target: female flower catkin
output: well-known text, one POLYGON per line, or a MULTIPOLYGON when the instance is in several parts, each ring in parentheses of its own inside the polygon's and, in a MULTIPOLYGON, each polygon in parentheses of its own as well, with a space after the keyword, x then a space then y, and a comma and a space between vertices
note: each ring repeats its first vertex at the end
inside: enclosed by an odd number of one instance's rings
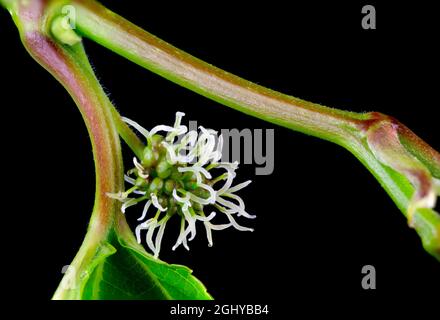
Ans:
POLYGON ((121 210, 124 214, 128 207, 145 201, 142 213, 138 220, 140 222, 135 231, 137 241, 141 243, 142 232, 145 231, 145 239, 148 246, 157 259, 161 248, 161 244, 167 222, 174 216, 180 217, 180 232, 173 250, 182 245, 189 251, 188 242, 196 237, 196 221, 202 221, 205 227, 209 246, 213 245, 212 230, 222 230, 231 226, 241 231, 253 231, 253 229, 241 226, 236 221, 234 216, 242 216, 248 218, 256 218, 246 212, 243 200, 235 193, 248 185, 252 181, 248 181, 232 186, 239 163, 220 162, 222 154, 223 139, 221 135, 217 137, 216 131, 199 126, 200 133, 196 130, 188 131, 187 127, 180 124, 184 113, 177 111, 174 126, 159 125, 148 131, 132 120, 123 118, 125 122, 138 130, 147 139, 147 145, 144 150, 142 159, 133 158, 134 168, 128 171, 125 179, 131 186, 127 191, 107 195, 122 202, 121 210), (216 214, 215 210, 206 216, 206 212, 208 205, 226 216, 229 222, 225 224, 212 224, 212 220, 216 214), (221 174, 213 175, 221 169, 221 174))

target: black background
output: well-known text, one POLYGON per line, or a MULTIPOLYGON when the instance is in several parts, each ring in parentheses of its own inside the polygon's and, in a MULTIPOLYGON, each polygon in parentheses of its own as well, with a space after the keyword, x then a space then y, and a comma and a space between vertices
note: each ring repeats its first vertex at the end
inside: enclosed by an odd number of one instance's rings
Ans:
MULTIPOLYGON (((188 265, 218 301, 275 303, 279 301, 326 301, 377 302, 389 299, 428 296, 440 285, 440 270, 438 262, 424 251, 416 233, 407 226, 406 220, 369 172, 348 152, 335 145, 260 121, 218 104, 174 84, 86 40, 85 46, 98 77, 120 112, 149 128, 157 124, 172 124, 176 110, 186 112, 186 117, 210 128, 275 128, 275 170, 271 176, 254 176, 254 166, 244 164, 238 171, 238 182, 252 179, 253 183, 240 193, 247 203, 248 212, 258 214, 255 221, 240 220, 242 224, 255 227, 254 234, 230 230, 214 233, 214 248, 208 248, 202 229, 188 252, 181 248, 171 251, 178 230, 167 229, 161 258, 167 262, 188 265), (377 273, 377 290, 367 291, 361 289, 361 267, 367 264, 375 266, 377 273)), ((325 105, 359 112, 377 110, 394 116, 406 124, 435 148, 440 150, 440 139, 437 133, 439 50, 435 45, 439 30, 434 18, 433 7, 377 4, 377 30, 361 29, 361 6, 372 3, 326 4, 315 2, 283 4, 275 1, 263 4, 227 2, 142 4, 138 1, 104 2, 107 6, 152 33, 199 58, 254 82, 288 94, 325 105)), ((92 154, 86 130, 79 113, 67 93, 50 75, 30 58, 20 43, 15 27, 4 9, 0 14, 2 103, 3 185, 7 190, 2 206, 4 247, 12 296, 44 301, 50 298, 62 277, 61 268, 71 262, 82 241, 93 204, 94 178, 92 154)), ((127 216, 133 227, 140 208, 127 211, 127 216)), ((123 146, 127 160, 131 158, 130 150, 123 146)), ((277 309, 288 307, 277 303, 277 309)))

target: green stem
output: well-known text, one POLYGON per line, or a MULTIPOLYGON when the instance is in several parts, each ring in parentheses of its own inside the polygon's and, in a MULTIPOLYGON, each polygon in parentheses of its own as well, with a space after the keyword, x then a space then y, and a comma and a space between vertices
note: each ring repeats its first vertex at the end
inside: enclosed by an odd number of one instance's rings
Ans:
MULTIPOLYGON (((102 89, 90 65, 81 43, 77 43, 71 46, 63 45, 53 40, 50 34, 52 20, 57 12, 47 7, 45 1, 31 1, 27 3, 19 1, 2 1, 1 4, 7 6, 18 28, 22 42, 32 57, 55 77, 67 90, 80 110, 90 136, 94 158, 96 178, 95 203, 86 236, 76 256, 71 264, 76 272, 66 274, 64 279, 78 283, 80 278, 90 269, 93 259, 99 255, 105 255, 107 246, 105 242, 115 229, 122 231, 130 242, 135 242, 124 217, 120 212, 120 203, 110 198, 105 194, 118 192, 124 189, 123 167, 118 130, 124 135, 133 147, 140 148, 135 136, 120 118, 118 114, 102 89)), ((65 299, 74 298, 75 290, 61 284, 54 295, 54 299, 65 299)))
POLYGON ((409 151, 425 165, 429 170, 433 176, 439 179, 440 177, 440 154, 415 134, 408 128, 400 122, 398 127, 400 140, 405 147, 409 151))
POLYGON ((95 41, 134 62, 178 84, 223 104, 246 113, 289 128, 336 142, 342 144, 348 131, 354 131, 358 122, 368 116, 326 107, 282 94, 252 83, 219 69, 196 58, 176 48, 134 25, 123 18, 113 13, 95 1, 74 1, 77 12, 76 24, 78 33, 95 41))
POLYGON ((134 133, 122 119, 120 115, 117 111, 113 105, 111 107, 111 111, 114 123, 119 134, 138 158, 138 159, 142 159, 143 155, 143 151, 145 147, 144 143, 140 140, 138 136, 134 133))
POLYGON ((26 5, 16 2, 12 12, 23 43, 30 55, 62 84, 73 98, 82 115, 91 139, 95 163, 96 179, 96 198, 92 220, 96 222, 96 227, 101 228, 105 226, 108 229, 114 216, 108 213, 117 208, 117 203, 106 196, 106 192, 116 192, 121 190, 123 186, 123 169, 119 138, 116 128, 113 122, 112 107, 113 107, 99 84, 89 63, 81 43, 71 46, 60 45, 51 39, 47 32, 46 22, 50 21, 44 3, 40 1, 32 1, 26 5))
POLYGON ((13 1, 11 0, 0 0, 0 5, 9 10, 11 7, 13 1))

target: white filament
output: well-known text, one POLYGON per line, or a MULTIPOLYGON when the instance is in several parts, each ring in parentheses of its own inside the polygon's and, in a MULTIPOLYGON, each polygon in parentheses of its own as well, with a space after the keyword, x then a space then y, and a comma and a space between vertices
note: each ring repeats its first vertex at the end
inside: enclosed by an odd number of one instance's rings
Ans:
POLYGON ((129 201, 124 202, 121 207, 122 214, 123 213, 125 213, 126 209, 131 206, 135 205, 137 202, 137 200, 133 198, 129 199, 126 199, 129 201))
POLYGON ((244 203, 240 197, 236 195, 232 194, 225 194, 222 196, 228 196, 236 200, 240 203, 240 206, 235 205, 235 204, 220 197, 217 198, 217 202, 233 210, 238 213, 238 216, 244 216, 251 219, 256 218, 256 216, 255 215, 251 215, 246 212, 244 207, 244 203))
POLYGON ((174 130, 169 133, 166 138, 166 141, 168 141, 172 143, 174 142, 174 138, 178 135, 185 133, 186 131, 187 130, 185 126, 180 126, 182 118, 185 114, 181 112, 176 112, 176 117, 174 125, 174 130), (186 130, 185 131, 181 131, 184 130, 186 130))
POLYGON ((140 224, 136 227, 135 232, 138 244, 139 243, 141 243, 141 231, 144 230, 148 229, 149 226, 153 220, 152 218, 140 224))
POLYGON ((253 181, 249 180, 248 181, 238 184, 233 187, 230 188, 226 191, 229 193, 234 193, 244 188, 250 184, 253 181))
POLYGON ((145 205, 142 213, 141 217, 136 220, 140 221, 144 219, 151 204, 152 203, 151 200, 148 200, 145 205))
POLYGON ((155 231, 157 224, 157 220, 155 219, 153 219, 149 226, 146 237, 146 241, 148 246, 153 253, 156 251, 155 246, 152 239, 154 231, 155 231))
POLYGON ((136 122, 125 117, 122 117, 122 119, 123 121, 137 129, 147 140, 149 136, 149 132, 146 129, 141 126, 136 122))
POLYGON ((138 171, 138 175, 142 178, 147 179, 149 177, 148 173, 145 173, 145 169, 138 161, 136 157, 134 157, 133 160, 133 162, 138 171))
POLYGON ((164 208, 159 204, 157 196, 153 193, 150 194, 150 195, 153 205, 158 209, 163 212, 167 210, 167 208, 164 208))
POLYGON ((167 160, 170 164, 174 164, 177 163, 178 159, 178 158, 174 149, 174 147, 166 142, 162 142, 162 145, 166 148, 167 152, 167 160))
POLYGON ((160 254, 161 244, 166 224, 169 218, 170 217, 166 216, 160 221, 158 225, 160 225, 157 236, 156 235, 155 246, 155 250, 156 248, 154 255, 155 258, 158 258, 159 252, 160 254))
POLYGON ((210 186, 206 184, 200 183, 199 186, 200 187, 206 190, 210 193, 210 197, 207 200, 208 202, 212 204, 215 203, 217 196, 217 192, 210 186))
POLYGON ((188 240, 190 241, 194 239, 196 235, 195 219, 192 216, 188 209, 188 207, 187 205, 183 205, 182 207, 182 211, 188 224, 188 228, 191 234, 191 236, 188 240))
POLYGON ((202 174, 208 179, 211 179, 212 177, 211 175, 205 168, 197 166, 193 166, 191 167, 179 167, 178 170, 180 172, 192 172, 196 175, 197 183, 201 183, 202 181, 201 173, 202 174))
POLYGON ((133 185, 135 185, 135 179, 132 178, 127 175, 124 175, 124 180, 129 183, 133 185))
POLYGON ((190 198, 189 194, 187 192, 183 198, 177 195, 177 193, 176 189, 174 189, 172 195, 173 193, 173 196, 178 202, 188 206, 191 207, 190 198))

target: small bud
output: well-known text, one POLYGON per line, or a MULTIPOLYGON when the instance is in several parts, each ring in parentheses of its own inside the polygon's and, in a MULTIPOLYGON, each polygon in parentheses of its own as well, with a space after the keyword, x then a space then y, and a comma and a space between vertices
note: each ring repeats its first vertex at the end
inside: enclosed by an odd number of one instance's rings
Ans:
POLYGON ((171 165, 166 159, 167 158, 163 158, 158 164, 156 167, 156 171, 159 178, 165 179, 169 177, 170 176, 172 172, 171 165))
POLYGON ((137 186, 139 188, 143 189, 147 189, 148 187, 148 181, 145 179, 141 177, 138 177, 135 182, 135 186, 137 186))
POLYGON ((149 146, 145 148, 143 153, 142 164, 143 166, 148 167, 154 166, 154 165, 157 161, 159 157, 159 155, 156 151, 155 153, 150 146, 149 146))
POLYGON ((192 193, 195 195, 204 199, 208 199, 210 195, 210 194, 207 190, 196 186, 196 187, 192 193))
POLYGON ((164 137, 158 134, 156 134, 151 137, 151 139, 152 147, 155 148, 159 147, 161 142, 163 141, 164 137))
POLYGON ((170 176, 170 178, 176 181, 178 181, 182 180, 182 173, 178 171, 178 168, 176 167, 172 167, 172 172, 170 176))
POLYGON ((198 185, 196 181, 188 180, 190 181, 185 181, 184 184, 185 189, 192 190, 194 190, 198 188, 198 185))
POLYGON ((159 198, 159 203, 162 207, 167 208, 168 206, 168 202, 167 198, 161 197, 163 198, 159 198))
POLYGON ((192 172, 185 172, 182 177, 182 180, 187 181, 196 181, 196 175, 192 172))
POLYGON ((169 179, 165 181, 164 190, 168 195, 171 195, 173 191, 176 187, 176 184, 174 180, 170 179, 169 179))
POLYGON ((52 34, 57 40, 66 45, 72 46, 80 42, 81 42, 81 37, 73 30, 69 24, 65 23, 65 19, 68 18, 63 16, 59 16, 55 18, 54 18, 51 25, 51 32, 52 34))
POLYGON ((155 194, 162 190, 162 189, 164 185, 163 180, 158 177, 157 177, 155 178, 154 178, 149 187, 149 193, 153 193, 155 194))

